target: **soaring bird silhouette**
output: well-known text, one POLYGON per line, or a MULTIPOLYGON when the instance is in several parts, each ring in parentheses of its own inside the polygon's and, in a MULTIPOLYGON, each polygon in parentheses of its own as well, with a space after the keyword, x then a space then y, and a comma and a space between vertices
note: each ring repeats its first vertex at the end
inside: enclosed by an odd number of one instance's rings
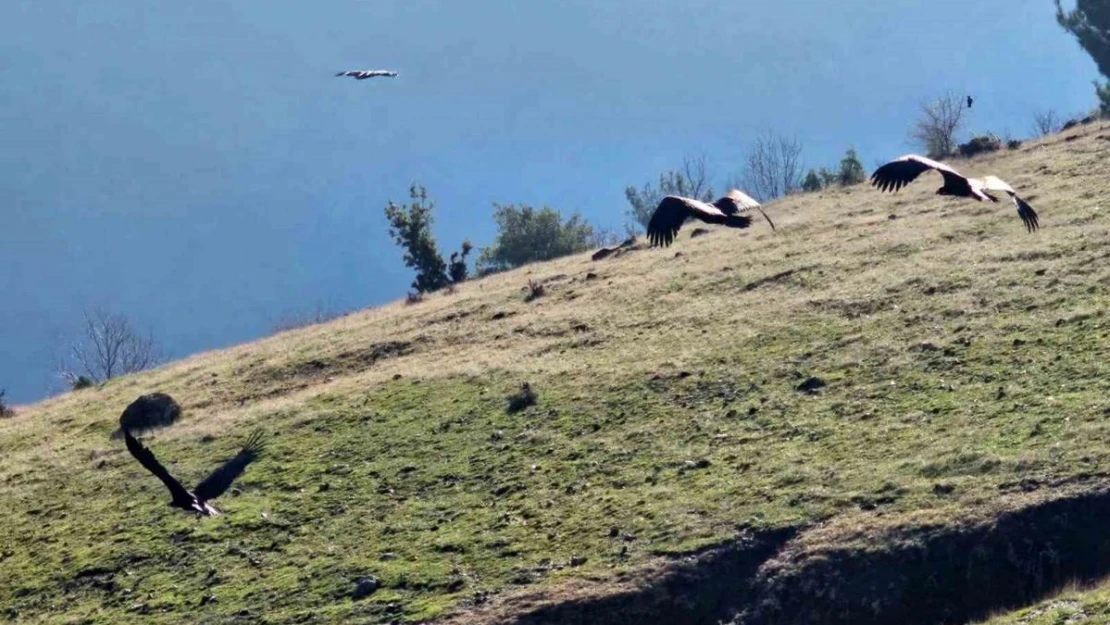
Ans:
POLYGON ((1039 227, 1038 215, 1030 205, 1018 195, 1009 184, 992 175, 981 178, 967 178, 951 167, 931 159, 914 154, 910 154, 891 161, 878 168, 871 177, 872 185, 883 191, 896 191, 911 182, 924 172, 930 170, 938 171, 943 177, 944 184, 935 194, 972 198, 980 202, 986 200, 996 203, 1000 200, 989 192, 1004 192, 1008 194, 1017 208, 1017 212, 1030 233, 1039 227))
POLYGON ((689 218, 695 218, 707 223, 719 224, 735 228, 748 228, 751 224, 751 217, 743 213, 752 209, 759 210, 774 231, 774 224, 761 207, 760 203, 737 189, 732 189, 725 195, 710 204, 695 199, 678 196, 666 196, 661 200, 649 221, 647 235, 652 247, 659 246, 667 247, 672 243, 683 223, 689 218))
POLYGON ((248 464, 258 458, 264 448, 260 431, 253 432, 241 450, 197 485, 191 493, 161 465, 150 450, 143 446, 125 427, 123 433, 128 451, 145 468, 161 480, 170 492, 172 500, 168 505, 207 516, 219 515, 219 510, 212 506, 209 501, 223 494, 237 477, 242 474, 248 464))
POLYGON ((135 434, 139 434, 154 429, 170 425, 181 418, 181 409, 177 402, 169 395, 161 392, 155 392, 141 396, 126 407, 120 417, 120 427, 109 436, 112 441, 124 437, 124 430, 129 430, 135 434))
POLYGON ((374 77, 395 77, 399 74, 395 71, 385 70, 349 70, 336 73, 335 76, 339 77, 344 76, 351 76, 358 80, 362 80, 374 77))

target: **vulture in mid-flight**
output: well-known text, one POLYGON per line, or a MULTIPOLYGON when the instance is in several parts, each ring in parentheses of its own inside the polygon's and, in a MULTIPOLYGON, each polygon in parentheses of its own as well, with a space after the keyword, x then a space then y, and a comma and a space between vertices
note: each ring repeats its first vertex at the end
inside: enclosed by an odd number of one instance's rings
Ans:
POLYGON ((677 196, 666 196, 660 202, 649 221, 647 235, 652 246, 670 246, 683 223, 689 218, 695 218, 707 223, 719 224, 735 228, 748 228, 751 224, 752 218, 744 212, 754 209, 760 211, 774 231, 775 225, 762 209, 760 203, 737 189, 732 189, 724 196, 710 204, 694 199, 677 196))
POLYGON ((126 407, 120 417, 120 427, 111 434, 110 439, 117 440, 123 437, 125 430, 138 434, 175 423, 181 416, 181 409, 177 402, 169 395, 161 392, 155 392, 141 396, 126 407))
POLYGON ((924 172, 930 170, 935 170, 943 176, 944 185, 935 192, 939 195, 946 195, 971 198, 980 201, 987 200, 998 203, 998 198, 989 192, 1003 192, 1009 195, 1017 208, 1018 214, 1030 233, 1039 228, 1038 215, 1026 201, 1019 197, 1011 186, 995 176, 987 176, 981 179, 965 177, 949 166, 922 156, 910 154, 891 161, 878 168, 871 177, 872 185, 883 191, 896 191, 911 182, 924 172))
POLYGON ((219 511, 208 502, 223 494, 237 477, 243 473, 247 465, 258 458, 264 448, 260 432, 254 432, 240 451, 202 481, 190 492, 159 463, 152 452, 141 444, 125 427, 123 433, 128 451, 145 468, 161 480, 170 492, 172 500, 168 505, 207 516, 219 515, 219 511))
POLYGON ((336 73, 335 76, 339 77, 344 76, 351 76, 358 80, 362 80, 374 77, 395 77, 399 74, 395 71, 385 70, 349 70, 336 73))

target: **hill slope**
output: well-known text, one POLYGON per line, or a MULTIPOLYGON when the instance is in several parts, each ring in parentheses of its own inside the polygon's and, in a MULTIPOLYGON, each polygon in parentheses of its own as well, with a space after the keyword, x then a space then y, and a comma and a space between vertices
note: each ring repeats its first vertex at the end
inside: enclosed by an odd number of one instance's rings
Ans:
MULTIPOLYGON (((572 602, 585 620, 592 606, 617 615, 613 597, 638 598, 680 570, 695 570, 715 554, 736 553, 727 574, 763 576, 765 608, 817 554, 881 552, 922 528, 959 532, 1058 497, 1085 496, 1102 488, 1110 449, 1107 307, 1110 302, 1110 141, 1097 124, 958 165, 966 174, 996 173, 1019 189, 1041 213, 1042 231, 1029 236, 1009 203, 992 206, 933 196, 940 179, 925 178, 893 197, 863 186, 787 198, 769 207, 780 231, 718 229, 692 240, 687 228, 669 250, 640 250, 594 263, 584 254, 479 280, 412 306, 397 303, 195 358, 32 405, 0 424, 0 612, 26 623, 320 622, 502 621, 572 602), (167 494, 108 434, 126 403, 152 389, 171 393, 185 408, 182 423, 148 437, 148 444, 182 481, 194 484, 259 426, 271 436, 268 454, 249 468, 218 518, 199 520, 166 506, 167 494), (509 415, 505 399, 525 380, 539 392, 537 405, 509 415), (356 580, 369 574, 381 582, 377 592, 358 601, 351 596, 356 580), (545 296, 525 303, 520 290, 530 278, 544 283, 545 296), (798 389, 811 376, 826 383, 809 393, 798 389)), ((705 583, 682 586, 693 622, 716 622, 744 609, 752 623, 764 618, 731 589, 705 583)))

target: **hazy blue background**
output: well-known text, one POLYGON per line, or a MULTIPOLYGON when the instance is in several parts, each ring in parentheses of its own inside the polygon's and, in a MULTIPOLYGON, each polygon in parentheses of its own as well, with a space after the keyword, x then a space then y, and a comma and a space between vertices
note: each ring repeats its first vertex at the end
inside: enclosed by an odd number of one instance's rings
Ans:
POLYGON ((412 277, 387 235, 382 209, 388 199, 406 200, 409 183, 422 180, 434 197, 440 248, 450 252, 465 235, 480 246, 492 240, 491 201, 547 204, 617 228, 624 220, 624 186, 647 182, 691 152, 704 151, 720 182, 736 170, 748 140, 765 128, 801 137, 807 165, 831 164, 853 143, 867 168, 909 150, 905 133, 920 101, 948 89, 974 94, 971 129, 1029 135, 1033 111, 1052 108, 1067 116, 1093 107, 1094 64, 1055 22, 1050 0, 940 0, 727 2, 700 0, 562 0, 558 2, 385 0, 320 2, 199 0, 187 3, 148 3, 131 0, 3 0, 0 13, 0 381, 12 401, 28 402, 58 387, 52 357, 74 336, 84 306, 105 306, 152 330, 173 358, 267 334, 282 316, 323 306, 348 310, 401 297, 412 277), (395 68, 399 78, 361 81, 331 77, 340 68, 395 68))

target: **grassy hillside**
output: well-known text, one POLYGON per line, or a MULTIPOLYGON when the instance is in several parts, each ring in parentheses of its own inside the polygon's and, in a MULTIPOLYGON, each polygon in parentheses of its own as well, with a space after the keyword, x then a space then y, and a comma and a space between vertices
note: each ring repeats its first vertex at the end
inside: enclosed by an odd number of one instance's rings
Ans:
POLYGON ((797 527, 840 545, 892 526, 972 523, 1046 494, 1036 485, 1069 482, 1096 489, 1110 460, 1110 327, 1110 140, 1096 123, 995 155, 954 163, 968 174, 995 173, 1019 189, 1040 212, 1042 231, 1027 235, 1011 204, 993 206, 933 196, 940 177, 927 177, 894 196, 862 186, 786 198, 768 208, 780 229, 721 230, 690 240, 688 227, 668 250, 640 250, 595 263, 581 255, 478 280, 410 307, 400 302, 222 351, 211 352, 22 409, 0 426, 0 613, 25 623, 406 622, 435 619, 494 620, 545 602, 628 591, 688 555, 754 533, 797 527), (258 427, 269 433, 269 450, 221 501, 224 516, 201 520, 166 506, 167 492, 108 436, 126 403, 152 389, 171 393, 186 410, 181 423, 147 438, 147 445, 184 481, 193 485, 258 427), (505 399, 525 380, 540 393, 537 405, 509 415, 505 399), (368 574, 381 581, 377 592, 359 601, 350 597, 357 579, 368 574), (530 278, 545 283, 545 296, 526 303, 520 290, 530 278), (826 384, 810 393, 798 388, 812 376, 826 384))

